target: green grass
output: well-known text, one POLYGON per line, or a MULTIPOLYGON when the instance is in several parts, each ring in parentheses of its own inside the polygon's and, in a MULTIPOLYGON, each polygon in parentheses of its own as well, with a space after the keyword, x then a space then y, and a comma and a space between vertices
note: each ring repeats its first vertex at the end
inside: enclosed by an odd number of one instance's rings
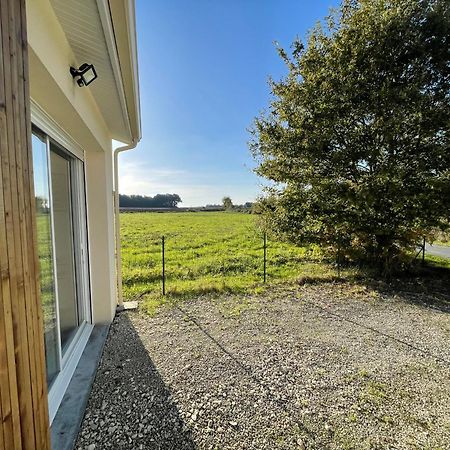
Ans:
MULTIPOLYGON (((266 286, 295 281, 333 281, 337 275, 335 265, 325 260, 319 246, 297 246, 269 237, 267 252, 267 284, 263 284, 263 237, 256 225, 256 217, 250 214, 231 212, 206 212, 154 213, 121 213, 122 261, 123 289, 125 300, 143 299, 142 306, 150 314, 154 314, 162 304, 205 294, 216 295, 227 293, 249 294, 263 292, 266 286), (162 286, 161 238, 164 234, 166 242, 166 297, 161 296, 162 286)), ((450 269, 450 259, 436 257, 427 254, 426 260, 429 267, 450 269)), ((363 274, 370 276, 371 270, 353 267, 341 270, 341 276, 349 280, 363 274)), ((237 316, 248 307, 244 300, 230 303, 227 314, 237 316)))
MULTIPOLYGON (((263 238, 261 232, 255 227, 255 217, 249 214, 225 212, 199 212, 195 213, 121 213, 121 220, 123 283, 125 300, 146 296, 149 313, 153 312, 161 302, 161 236, 166 236, 166 287, 169 298, 188 297, 206 293, 243 292, 257 291, 263 289, 263 238)), ((337 274, 335 268, 323 261, 319 248, 315 246, 300 247, 268 238, 267 282, 273 284, 302 277, 315 279, 332 278, 337 274)))
POLYGON ((426 262, 430 265, 435 267, 442 268, 450 269, 450 258, 446 258, 433 255, 427 254, 425 258, 426 262))
POLYGON ((41 302, 43 310, 44 326, 46 327, 52 327, 55 319, 55 293, 54 276, 53 257, 51 235, 50 215, 38 211, 36 219, 37 223, 37 244, 39 258, 40 276, 41 298, 41 302))
POLYGON ((433 245, 448 246, 450 246, 450 241, 442 241, 438 240, 438 241, 433 242, 433 245))

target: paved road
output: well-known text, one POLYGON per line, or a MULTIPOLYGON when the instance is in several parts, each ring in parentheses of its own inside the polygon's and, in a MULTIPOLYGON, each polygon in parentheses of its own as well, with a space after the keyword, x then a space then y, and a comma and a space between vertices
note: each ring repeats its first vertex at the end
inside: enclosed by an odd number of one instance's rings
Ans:
POLYGON ((450 258, 450 247, 436 245, 426 244, 426 253, 437 256, 448 258, 450 258))

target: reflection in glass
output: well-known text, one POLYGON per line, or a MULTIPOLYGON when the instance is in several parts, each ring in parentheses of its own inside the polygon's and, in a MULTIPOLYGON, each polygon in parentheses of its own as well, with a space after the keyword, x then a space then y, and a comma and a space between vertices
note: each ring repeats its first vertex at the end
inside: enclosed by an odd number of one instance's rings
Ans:
POLYGON ((48 176, 48 168, 47 149, 45 137, 39 136, 38 132, 33 131, 32 140, 34 180, 38 248, 40 271, 41 300, 42 304, 44 324, 44 332, 46 360, 47 382, 50 385, 59 371, 58 340, 57 329, 56 306, 53 257, 52 246, 50 200, 48 176))
POLYGON ((50 154, 52 197, 52 208, 54 231, 58 301, 62 353, 64 354, 78 328, 79 324, 75 266, 75 255, 73 234, 72 201, 71 158, 59 150, 52 142, 50 154))

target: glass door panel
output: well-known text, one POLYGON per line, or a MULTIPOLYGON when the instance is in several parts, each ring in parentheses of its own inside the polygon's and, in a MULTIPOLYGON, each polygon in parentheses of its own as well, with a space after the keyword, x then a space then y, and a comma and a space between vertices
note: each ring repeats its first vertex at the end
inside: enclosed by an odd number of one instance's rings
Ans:
POLYGON ((34 172, 35 205, 36 211, 38 253, 39 257, 41 297, 44 325, 44 336, 46 360, 47 384, 51 384, 59 371, 59 349, 55 285, 51 222, 51 206, 49 187, 47 141, 45 136, 41 136, 37 131, 33 130, 32 139, 33 166, 34 172))
POLYGON ((57 375, 65 373, 73 354, 72 349, 76 347, 76 338, 81 335, 83 325, 89 322, 89 284, 87 262, 87 256, 83 250, 86 246, 86 214, 84 206, 84 193, 83 162, 61 147, 41 130, 33 126, 32 131, 32 143, 38 247, 40 270, 40 283, 44 328, 47 380, 51 392, 56 392, 63 379, 57 375))
POLYGON ((71 158, 60 151, 52 142, 50 148, 50 158, 54 236, 58 301, 61 345, 63 356, 80 323, 78 309, 76 282, 75 259, 73 224, 73 215, 71 169, 71 158))

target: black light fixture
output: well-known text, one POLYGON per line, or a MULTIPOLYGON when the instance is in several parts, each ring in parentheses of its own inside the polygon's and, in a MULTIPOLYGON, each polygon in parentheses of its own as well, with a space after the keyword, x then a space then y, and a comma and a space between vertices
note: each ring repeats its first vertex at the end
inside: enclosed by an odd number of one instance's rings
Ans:
POLYGON ((87 86, 91 83, 97 78, 97 74, 93 65, 91 64, 84 63, 77 69, 73 67, 70 67, 70 72, 73 78, 76 79, 78 86, 82 87, 87 86))

